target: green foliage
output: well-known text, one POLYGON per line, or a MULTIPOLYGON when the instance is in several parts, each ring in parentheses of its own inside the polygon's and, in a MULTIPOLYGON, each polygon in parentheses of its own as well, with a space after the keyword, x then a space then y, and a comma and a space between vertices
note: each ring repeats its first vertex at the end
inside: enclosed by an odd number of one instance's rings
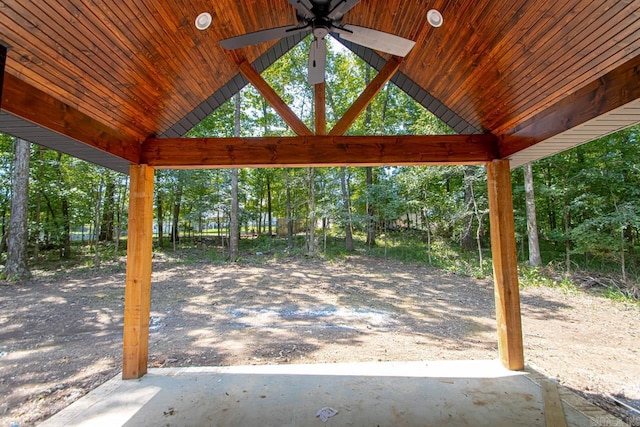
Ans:
MULTIPOLYGON (((241 239, 241 260, 254 262, 303 255, 308 235, 304 234, 313 213, 318 220, 315 243, 322 257, 339 258, 350 256, 345 247, 345 225, 353 224, 356 254, 391 258, 403 262, 430 264, 456 274, 484 277, 492 273, 488 237, 486 173, 484 167, 372 167, 373 182, 368 186, 364 167, 346 167, 347 200, 342 198, 341 168, 317 168, 312 184, 305 168, 241 169, 240 173, 239 201, 241 230, 252 237, 241 239), (282 237, 289 212, 297 230, 290 240, 268 236, 268 213, 274 221, 272 231, 282 237), (376 233, 375 244, 366 245, 366 232, 372 223, 376 233), (315 211, 311 212, 309 200, 312 187, 315 195, 315 211)), ((567 278, 571 270, 588 270, 607 274, 617 270, 628 283, 637 283, 640 273, 638 233, 640 227, 640 128, 634 127, 533 164, 542 258, 544 263, 553 265, 567 278)), ((98 217, 116 208, 120 225, 126 225, 127 180, 124 176, 43 148, 34 147, 31 160, 30 217, 31 252, 40 247, 40 263, 58 263, 68 245, 85 266, 93 265, 88 244, 97 227, 104 227, 98 217), (110 181, 114 184, 115 202, 108 201, 103 190, 110 181)), ((155 186, 156 227, 162 222, 166 244, 175 219, 180 241, 176 241, 176 252, 191 251, 199 239, 229 236, 230 170, 157 170, 155 186)), ((454 131, 389 82, 349 129, 348 135, 450 134, 454 131)), ((333 41, 328 45, 327 78, 327 127, 332 127, 375 76, 377 71, 333 41)), ((266 70, 262 76, 310 128, 314 128, 313 89, 305 82, 309 37, 266 70)), ((241 118, 241 137, 290 136, 293 132, 250 84, 240 92, 241 118)), ((235 98, 222 105, 187 134, 192 137, 230 137, 234 136, 235 98)), ((0 134, 0 204, 3 232, 9 213, 11 194, 12 139, 0 134)), ((522 172, 514 169, 512 175, 518 259, 527 260, 527 234, 522 172)), ((521 280, 524 286, 555 286, 571 291, 571 279, 558 279, 539 270, 522 269, 521 280)), ((113 242, 100 242, 98 259, 105 262, 123 253, 124 241, 116 248, 113 242)), ((206 247, 204 256, 210 262, 226 262, 227 256, 222 246, 206 247)), ((185 263, 199 262, 201 252, 181 260, 185 263)), ((160 251, 178 256, 171 245, 160 251)), ((614 287, 607 291, 614 299, 618 295, 614 287)))

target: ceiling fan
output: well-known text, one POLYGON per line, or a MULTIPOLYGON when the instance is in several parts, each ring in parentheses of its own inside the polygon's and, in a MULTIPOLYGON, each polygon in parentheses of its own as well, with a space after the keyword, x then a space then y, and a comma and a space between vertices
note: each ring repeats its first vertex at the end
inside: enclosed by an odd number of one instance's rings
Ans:
MULTIPOLYGON (((343 16, 362 0, 288 0, 289 4, 295 8, 298 21, 298 25, 273 28, 245 34, 219 41, 222 47, 230 50, 298 34, 305 36, 310 33, 314 34, 309 54, 308 73, 308 82, 312 85, 325 81, 326 57, 326 36, 330 34, 359 45, 383 52, 402 57, 406 56, 415 45, 414 41, 381 31, 353 25, 341 25, 343 16)), ((211 15, 203 13, 196 20, 196 28, 205 29, 211 24, 211 15)), ((442 22, 442 17, 438 11, 430 10, 428 16, 429 22, 434 26, 439 26, 442 22)))

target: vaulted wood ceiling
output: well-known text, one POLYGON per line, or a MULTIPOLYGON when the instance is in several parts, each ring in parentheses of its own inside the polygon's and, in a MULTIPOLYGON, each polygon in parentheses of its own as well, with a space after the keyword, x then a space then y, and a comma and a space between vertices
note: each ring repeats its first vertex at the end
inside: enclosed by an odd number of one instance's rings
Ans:
MULTIPOLYGON (((259 73, 300 40, 293 37, 243 48, 231 54, 219 45, 219 40, 262 29, 297 24, 295 9, 285 0, 125 0, 54 0, 46 1, 6 0, 0 4, 0 44, 8 47, 1 101, 0 130, 124 171, 126 164, 148 160, 144 153, 171 157, 171 150, 164 151, 163 136, 169 148, 191 127, 251 80, 238 64, 244 59, 259 73), (193 19, 203 10, 212 13, 213 25, 205 31, 196 30, 193 19)), ((488 157, 509 157, 517 164, 545 156, 625 125, 640 121, 640 0, 363 0, 346 14, 343 22, 391 33, 418 42, 390 79, 462 134, 485 134, 495 137, 483 156, 467 158, 479 162, 488 157), (584 132, 578 140, 561 146, 543 143, 578 126, 584 126, 606 113, 610 119, 597 125, 597 132, 584 132), (445 25, 436 29, 427 24, 426 11, 434 7, 441 11, 445 25), (625 108, 624 121, 615 119, 618 108, 625 108), (531 151, 538 144, 546 148, 531 151)), ((434 140, 416 141, 426 149, 404 163, 433 163, 460 162, 468 139, 462 136, 457 143, 449 139, 443 142, 457 156, 428 159, 434 140)), ((345 43, 379 70, 391 56, 345 43)), ((230 145, 209 140, 203 149, 201 140, 198 153, 230 145)), ((297 141, 301 144, 321 144, 313 136, 297 141)), ((267 147, 278 141, 255 141, 267 147)), ((181 166, 164 157, 164 165, 181 166)), ((379 154, 377 158, 382 163, 393 161, 379 154)), ((274 156, 268 164, 283 164, 274 156)), ((339 163, 351 163, 348 154, 339 163)))

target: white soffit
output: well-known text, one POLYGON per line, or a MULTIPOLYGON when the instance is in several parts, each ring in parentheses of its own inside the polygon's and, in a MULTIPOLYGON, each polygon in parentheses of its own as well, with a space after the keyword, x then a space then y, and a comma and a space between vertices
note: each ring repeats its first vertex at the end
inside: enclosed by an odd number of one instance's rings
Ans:
POLYGON ((610 134, 634 125, 640 123, 640 99, 634 101, 550 138, 514 154, 508 157, 510 161, 512 169, 537 160, 548 157, 610 134))

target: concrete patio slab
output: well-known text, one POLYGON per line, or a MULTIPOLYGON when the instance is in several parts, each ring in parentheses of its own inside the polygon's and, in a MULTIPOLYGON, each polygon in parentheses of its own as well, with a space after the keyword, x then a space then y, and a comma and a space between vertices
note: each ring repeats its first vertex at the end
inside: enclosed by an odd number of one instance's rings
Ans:
MULTIPOLYGON (((42 427, 69 426, 330 426, 545 426, 544 405, 539 382, 545 378, 534 371, 516 372, 506 370, 496 361, 440 361, 436 362, 418 362, 214 367, 160 368, 152 369, 142 379, 123 381, 117 376, 43 423, 42 427), (338 412, 324 422, 316 414, 325 407, 338 412)), ((560 392, 567 426, 625 425, 622 422, 568 391, 560 392)))

